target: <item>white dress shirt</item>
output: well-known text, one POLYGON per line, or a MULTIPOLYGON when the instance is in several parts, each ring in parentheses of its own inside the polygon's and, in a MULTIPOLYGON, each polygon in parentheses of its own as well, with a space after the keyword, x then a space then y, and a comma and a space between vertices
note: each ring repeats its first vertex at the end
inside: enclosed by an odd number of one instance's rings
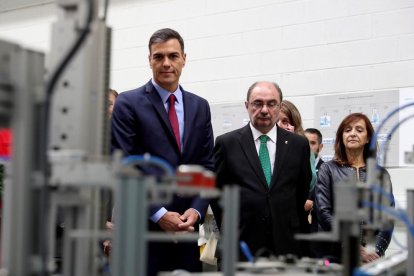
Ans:
POLYGON ((250 127, 252 132, 256 148, 256 150, 259 156, 260 140, 260 136, 263 135, 267 135, 269 138, 267 142, 267 146, 269 154, 271 165, 271 171, 273 176, 273 170, 275 162, 276 151, 277 131, 276 123, 274 126, 268 133, 263 133, 258 130, 250 123, 250 127))

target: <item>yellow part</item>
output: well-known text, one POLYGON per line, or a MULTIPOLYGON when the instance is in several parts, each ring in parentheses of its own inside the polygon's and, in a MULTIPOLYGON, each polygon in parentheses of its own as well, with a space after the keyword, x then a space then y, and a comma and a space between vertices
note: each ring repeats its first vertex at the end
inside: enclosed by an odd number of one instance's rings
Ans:
POLYGON ((199 247, 200 249, 200 257, 202 255, 203 251, 205 248, 206 244, 204 244, 199 247))

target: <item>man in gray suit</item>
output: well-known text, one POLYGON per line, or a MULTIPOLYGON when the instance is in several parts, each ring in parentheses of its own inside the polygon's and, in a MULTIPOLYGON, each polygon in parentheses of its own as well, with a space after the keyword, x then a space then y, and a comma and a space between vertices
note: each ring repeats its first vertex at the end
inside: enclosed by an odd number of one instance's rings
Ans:
MULTIPOLYGON (((282 92, 277 84, 270 82, 256 82, 248 90, 245 106, 250 118, 250 123, 244 127, 217 137, 214 151, 216 160, 217 185, 221 188, 225 185, 238 185, 240 189, 240 210, 239 239, 245 241, 254 254, 260 250, 269 251, 276 255, 291 253, 301 255, 300 245, 295 241, 293 236, 306 226, 306 214, 303 207, 308 195, 311 172, 309 161, 310 149, 306 138, 284 130, 276 126, 282 98, 282 92)), ((221 209, 215 206, 216 217, 220 220, 221 216, 221 209)), ((241 255, 241 260, 245 259, 241 255)))

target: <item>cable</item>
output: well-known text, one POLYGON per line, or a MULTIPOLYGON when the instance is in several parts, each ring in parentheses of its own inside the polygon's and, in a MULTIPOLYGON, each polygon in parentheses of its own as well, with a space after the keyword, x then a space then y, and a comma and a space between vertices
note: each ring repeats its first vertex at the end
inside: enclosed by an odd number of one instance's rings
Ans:
POLYGON ((370 188, 373 191, 379 193, 387 198, 391 204, 394 203, 396 203, 395 200, 394 196, 390 193, 384 190, 383 188, 376 185, 371 185, 370 188))
POLYGON ((47 95, 52 95, 54 87, 59 79, 63 71, 75 54, 79 49, 82 45, 86 39, 86 38, 90 31, 90 25, 92 21, 93 17, 93 11, 94 7, 93 0, 88 0, 88 9, 86 25, 84 29, 83 29, 73 45, 70 49, 67 54, 62 60, 60 64, 52 75, 48 83, 47 90, 47 95))
POLYGON ((385 124, 393 115, 401 110, 411 106, 414 106, 414 102, 412 102, 396 108, 390 112, 387 116, 381 123, 377 129, 374 133, 370 143, 370 147, 369 147, 371 154, 370 152, 371 156, 375 151, 375 145, 377 141, 377 138, 378 134, 385 124))
POLYGON ((387 139, 382 145, 378 156, 382 156, 383 154, 382 161, 383 166, 387 165, 386 164, 386 159, 388 147, 390 141, 395 131, 403 124, 409 120, 413 118, 414 118, 414 114, 405 118, 395 125, 387 135, 387 139))
POLYGON ((152 164, 157 166, 163 170, 167 176, 171 176, 174 175, 174 168, 167 162, 165 160, 158 157, 152 156, 148 153, 143 155, 134 155, 128 156, 122 159, 122 164, 127 165, 149 164, 152 164))
POLYGON ((42 263, 42 269, 41 274, 46 275, 48 274, 47 267, 47 239, 45 233, 47 233, 47 219, 45 215, 48 211, 48 188, 47 181, 50 174, 47 154, 48 150, 49 126, 50 103, 54 88, 61 75, 66 67, 85 41, 90 31, 90 27, 93 17, 93 13, 94 7, 93 0, 88 0, 88 7, 86 24, 77 38, 54 72, 51 75, 46 87, 46 93, 44 102, 38 104, 37 108, 39 112, 39 124, 38 129, 42 131, 37 132, 38 146, 37 150, 38 162, 35 162, 37 165, 36 169, 41 173, 43 185, 41 187, 39 193, 39 208, 40 212, 39 219, 39 252, 42 263))
POLYGON ((407 215, 404 210, 399 209, 395 209, 387 207, 384 206, 376 203, 364 201, 362 201, 363 206, 366 207, 373 208, 380 211, 385 213, 402 221, 406 226, 409 231, 409 232, 414 238, 414 224, 411 224, 407 215))
POLYGON ((106 22, 107 16, 108 7, 109 3, 109 0, 105 0, 104 4, 104 8, 103 21, 106 22))
POLYGON ((253 263, 254 263, 254 258, 250 250, 250 249, 246 243, 247 242, 241 241, 240 240, 239 246, 240 244, 240 248, 242 252, 248 261, 248 262, 253 263))

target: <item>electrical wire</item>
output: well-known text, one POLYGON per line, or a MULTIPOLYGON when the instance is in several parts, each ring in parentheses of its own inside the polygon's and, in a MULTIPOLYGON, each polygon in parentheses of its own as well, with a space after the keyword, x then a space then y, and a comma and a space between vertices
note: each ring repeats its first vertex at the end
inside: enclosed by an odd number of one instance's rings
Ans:
MULTIPOLYGON (((392 194, 386 191, 382 188, 376 185, 371 185, 370 187, 372 191, 380 193, 386 197, 390 202, 390 203, 394 202, 395 204, 395 209, 400 210, 402 210, 402 208, 400 208, 398 203, 395 199, 392 194)), ((396 235, 392 235, 392 239, 397 246, 403 250, 407 250, 408 248, 401 243, 396 237, 396 235)))
POLYGON ((51 75, 50 79, 47 81, 45 98, 43 102, 37 104, 37 109, 39 113, 39 124, 38 129, 42 131, 37 132, 38 146, 37 150, 38 162, 36 162, 36 169, 41 173, 43 186, 42 184, 39 193, 39 208, 40 212, 39 219, 39 232, 38 236, 39 244, 39 252, 42 263, 42 267, 41 274, 46 275, 48 274, 47 263, 47 234, 47 220, 46 215, 48 211, 48 186, 47 181, 50 175, 50 171, 47 154, 48 150, 49 126, 50 102, 56 84, 69 63, 86 40, 87 37, 90 32, 90 26, 93 19, 93 13, 94 7, 93 0, 88 0, 88 9, 85 27, 81 31, 77 38, 59 64, 56 69, 51 75))
POLYGON ((366 201, 362 201, 362 205, 365 207, 373 208, 377 210, 385 213, 400 220, 401 221, 405 224, 410 234, 414 237, 414 224, 411 223, 405 211, 400 209, 395 209, 388 207, 375 203, 366 201))
POLYGON ((386 164, 386 159, 388 148, 389 143, 392 137, 392 136, 399 127, 406 122, 411 119, 414 118, 414 114, 405 118, 395 125, 387 135, 387 139, 381 146, 380 151, 378 156, 382 156, 381 161, 382 159, 382 165, 385 166, 386 164))
POLYGON ((60 63, 50 79, 47 86, 47 95, 50 96, 53 92, 55 86, 61 75, 68 64, 75 54, 86 40, 86 38, 90 31, 90 25, 92 21, 93 17, 93 13, 94 7, 93 0, 88 0, 88 6, 87 19, 86 23, 85 28, 82 29, 80 34, 69 50, 60 63))
POLYGON ((173 176, 175 172, 174 173, 174 168, 166 161, 165 160, 155 156, 151 156, 149 153, 142 155, 134 155, 128 156, 122 159, 122 161, 121 161, 123 165, 131 165, 150 164, 155 165, 162 169, 167 176, 173 176))
POLYGON ((104 8, 103 21, 106 22, 107 16, 108 7, 109 3, 109 0, 105 0, 104 3, 104 8))
POLYGON ((369 150, 370 148, 370 155, 372 156, 375 151, 375 147, 377 140, 378 135, 387 121, 395 114, 401 110, 411 106, 414 106, 414 102, 412 102, 399 107, 398 107, 391 111, 381 123, 378 127, 376 131, 375 131, 371 140, 369 150))
POLYGON ((383 188, 376 185, 371 185, 370 188, 373 191, 381 194, 382 195, 383 195, 389 200, 390 204, 395 203, 395 199, 393 195, 385 190, 383 188))

